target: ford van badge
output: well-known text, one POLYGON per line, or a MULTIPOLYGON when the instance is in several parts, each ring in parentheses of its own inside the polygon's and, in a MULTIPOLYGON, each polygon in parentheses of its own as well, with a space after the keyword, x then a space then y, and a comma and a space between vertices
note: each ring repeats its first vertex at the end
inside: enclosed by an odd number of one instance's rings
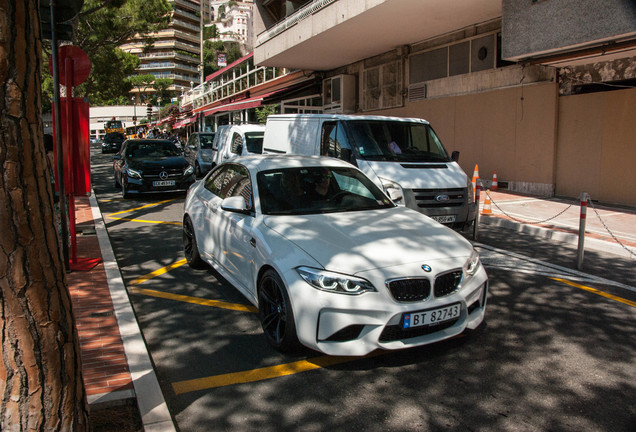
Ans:
POLYGON ((442 195, 437 195, 435 198, 436 201, 441 202, 445 202, 450 200, 450 198, 449 196, 445 194, 440 194, 442 195))

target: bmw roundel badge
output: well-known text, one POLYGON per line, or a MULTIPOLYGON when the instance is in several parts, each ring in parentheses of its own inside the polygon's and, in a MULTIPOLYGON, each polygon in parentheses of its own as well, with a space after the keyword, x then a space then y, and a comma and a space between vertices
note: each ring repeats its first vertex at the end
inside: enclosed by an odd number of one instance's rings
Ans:
POLYGON ((432 268, 428 265, 425 264, 420 267, 426 272, 431 272, 432 270, 432 268))

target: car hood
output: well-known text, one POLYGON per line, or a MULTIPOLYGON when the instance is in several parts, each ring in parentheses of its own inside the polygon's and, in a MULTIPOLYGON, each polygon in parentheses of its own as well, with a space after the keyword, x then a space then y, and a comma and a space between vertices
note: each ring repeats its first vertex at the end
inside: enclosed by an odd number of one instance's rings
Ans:
POLYGON ((183 168, 189 164, 183 156, 166 157, 165 159, 164 157, 153 158, 133 159, 128 159, 128 165, 133 169, 143 170, 160 168, 165 169, 174 169, 183 168))
POLYGON ((329 270, 353 274, 377 268, 390 267, 410 263, 419 263, 446 258, 468 257, 472 250, 471 244, 456 232, 413 210, 403 207, 397 207, 382 210, 291 216, 265 216, 264 224, 296 245, 329 270))

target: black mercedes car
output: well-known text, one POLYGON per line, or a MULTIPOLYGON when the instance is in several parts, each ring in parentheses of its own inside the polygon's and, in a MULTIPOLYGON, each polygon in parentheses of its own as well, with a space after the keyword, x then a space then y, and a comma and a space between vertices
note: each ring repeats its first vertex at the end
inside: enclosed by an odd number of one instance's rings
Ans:
POLYGON ((125 140, 125 136, 121 133, 117 132, 112 132, 105 135, 102 143, 101 148, 102 153, 106 153, 110 152, 115 153, 120 151, 122 144, 125 140))
POLYGON ((194 169, 186 160, 172 141, 161 139, 131 139, 124 142, 120 151, 114 157, 114 181, 115 187, 121 187, 122 197, 127 198, 134 193, 179 191, 186 191, 195 180, 194 169))

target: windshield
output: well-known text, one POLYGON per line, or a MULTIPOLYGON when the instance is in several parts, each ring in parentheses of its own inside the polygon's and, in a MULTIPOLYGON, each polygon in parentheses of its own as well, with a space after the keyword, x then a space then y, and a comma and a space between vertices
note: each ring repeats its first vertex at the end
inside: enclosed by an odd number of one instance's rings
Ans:
POLYGON ((212 145, 214 137, 214 134, 210 133, 211 134, 200 134, 199 136, 200 144, 200 148, 203 149, 213 149, 212 145))
POLYGON ((396 121, 383 121, 355 120, 346 122, 349 134, 360 155, 363 159, 377 161, 416 162, 450 162, 451 160, 443 145, 430 126, 426 124, 396 121))
POLYGON ((181 153, 171 141, 140 141, 136 142, 130 142, 126 150, 126 157, 131 158, 139 159, 146 158, 151 158, 181 156, 181 153))
POLYGON ((262 154, 263 141, 264 135, 264 131, 260 131, 256 132, 246 132, 245 135, 246 146, 249 153, 258 154, 262 154))
POLYGON ((375 184, 357 170, 352 168, 312 167, 303 167, 266 171, 258 174, 257 181, 262 213, 270 215, 291 215, 370 210, 393 207, 394 205, 375 184))

